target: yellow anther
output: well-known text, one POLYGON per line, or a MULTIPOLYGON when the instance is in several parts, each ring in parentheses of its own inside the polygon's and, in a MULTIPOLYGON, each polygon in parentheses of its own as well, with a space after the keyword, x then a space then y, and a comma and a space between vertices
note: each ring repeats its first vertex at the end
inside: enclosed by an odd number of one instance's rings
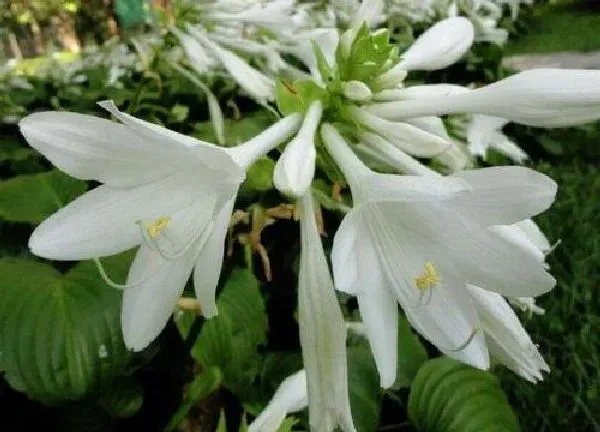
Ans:
POLYGON ((164 229, 166 229, 171 219, 171 217, 166 216, 162 216, 152 223, 146 226, 148 236, 152 239, 156 238, 164 229))
POLYGON ((424 273, 415 279, 415 283, 418 289, 423 290, 434 287, 441 282, 441 280, 438 275, 435 266, 431 262, 427 262, 424 267, 425 267, 424 273))

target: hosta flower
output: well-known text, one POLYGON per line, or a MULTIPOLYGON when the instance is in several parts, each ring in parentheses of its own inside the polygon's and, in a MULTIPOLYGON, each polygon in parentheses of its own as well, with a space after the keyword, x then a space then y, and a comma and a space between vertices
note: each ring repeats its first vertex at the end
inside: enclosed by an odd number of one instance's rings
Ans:
POLYGON ((338 425, 346 432, 355 431, 348 397, 346 347, 346 326, 335 293, 315 219, 312 198, 309 191, 301 200, 301 251, 298 288, 298 312, 300 331, 300 339, 308 389, 309 415, 310 429, 315 431, 332 432, 338 425))
POLYGON ((306 373, 303 369, 284 379, 268 404, 258 417, 249 425, 248 432, 276 432, 288 413, 300 411, 308 406, 306 373))
POLYGON ((423 97, 418 99, 400 100, 375 104, 367 108, 370 113, 389 120, 400 121, 416 117, 431 116, 458 113, 482 114, 499 117, 530 126, 553 127, 560 127, 590 122, 600 118, 600 71, 588 70, 532 69, 517 74, 492 84, 467 92, 442 96, 423 97))
POLYGON ((29 245, 35 255, 57 260, 95 259, 118 253, 140 245, 128 276, 123 299, 122 318, 123 337, 127 346, 136 350, 142 349, 157 336, 165 325, 194 267, 194 286, 204 315, 209 317, 217 313, 214 294, 223 255, 223 243, 237 190, 245 175, 245 170, 261 155, 291 136, 299 127, 300 115, 285 118, 253 139, 238 147, 225 149, 185 136, 120 112, 110 101, 100 104, 121 120, 121 124, 91 116, 65 112, 48 112, 32 114, 20 122, 21 131, 30 144, 44 155, 58 168, 79 179, 99 181, 104 184, 80 197, 44 221, 32 234, 29 245))
POLYGON ((334 239, 332 255, 334 277, 337 289, 356 295, 365 327, 381 377, 381 386, 388 387, 394 382, 396 367, 396 325, 398 312, 396 302, 400 304, 413 327, 446 354, 480 368, 488 368, 489 360, 481 323, 465 285, 470 284, 511 297, 535 296, 551 290, 555 283, 539 257, 507 240, 489 227, 497 225, 510 225, 545 210, 554 200, 556 185, 551 179, 534 171, 519 167, 502 167, 460 172, 448 177, 434 176, 394 176, 372 172, 355 156, 337 130, 329 125, 324 125, 321 132, 323 141, 343 172, 351 188, 355 207, 345 217, 334 239))

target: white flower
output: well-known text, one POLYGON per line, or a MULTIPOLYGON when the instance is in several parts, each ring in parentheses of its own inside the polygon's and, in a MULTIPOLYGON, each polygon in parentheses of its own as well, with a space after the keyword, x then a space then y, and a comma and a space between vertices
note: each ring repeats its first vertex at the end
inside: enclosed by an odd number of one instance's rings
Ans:
POLYGON ((277 162, 274 171, 273 180, 277 189, 283 193, 297 197, 304 195, 309 188, 314 176, 316 159, 315 138, 315 134, 321 119, 323 108, 322 103, 317 100, 311 104, 307 111, 300 130, 294 139, 288 143, 283 153, 277 162))
POLYGON ((401 61, 395 67, 386 73, 391 74, 398 70, 412 71, 413 70, 435 70, 445 68, 459 60, 469 49, 473 43, 474 33, 473 26, 469 20, 463 17, 451 17, 437 23, 420 36, 405 53, 403 53, 401 61))
POLYGON ((316 224, 311 193, 307 192, 301 199, 301 251, 298 288, 298 311, 300 331, 300 339, 308 388, 309 416, 310 430, 322 432, 332 432, 338 425, 346 432, 355 431, 348 400, 346 345, 346 328, 336 295, 316 224))
POLYGON ((60 169, 79 179, 100 181, 102 185, 80 197, 44 221, 32 234, 29 245, 34 254, 47 258, 61 260, 93 259, 118 253, 140 245, 125 285, 119 286, 109 281, 111 285, 124 288, 122 323, 125 345, 135 350, 141 350, 158 335, 165 325, 193 269, 196 293, 204 315, 209 317, 217 313, 214 301, 214 293, 221 266, 224 239, 237 190, 245 175, 245 170, 260 156, 291 136, 299 127, 300 115, 285 118, 253 139, 236 148, 222 149, 119 112, 112 102, 99 103, 121 120, 122 124, 90 116, 65 112, 48 112, 32 114, 21 121, 20 128, 27 141, 60 169))
POLYGON ((492 117, 483 115, 473 115, 467 126, 467 136, 468 148, 471 153, 482 157, 485 159, 488 149, 494 149, 507 156, 517 163, 521 163, 528 158, 527 154, 505 135, 502 132, 503 126, 507 124, 508 120, 496 117, 492 117))
POLYGON ((395 379, 396 343, 395 325, 398 312, 394 300, 399 302, 412 326, 446 354, 484 370, 489 365, 488 354, 478 316, 465 285, 471 284, 512 297, 539 295, 550 290, 556 283, 538 258, 507 241, 488 228, 495 225, 510 225, 545 210, 554 200, 557 185, 546 176, 522 167, 498 167, 460 172, 448 177, 426 176, 398 176, 374 173, 364 166, 348 147, 341 135, 331 125, 324 125, 321 132, 324 143, 342 170, 351 188, 355 207, 346 215, 334 239, 332 255, 334 277, 337 289, 357 295, 359 306, 384 387, 390 386, 395 379))
POLYGON ((302 410, 308 406, 306 373, 303 369, 287 377, 280 385, 265 409, 261 413, 248 427, 248 432, 276 432, 288 413, 292 413, 302 410))
POLYGON ((231 76, 246 92, 260 103, 264 104, 268 101, 273 100, 275 96, 274 92, 275 88, 274 80, 252 67, 244 60, 232 52, 224 48, 209 38, 207 34, 200 28, 189 26, 188 30, 193 37, 204 47, 210 51, 214 57, 218 59, 231 76))
POLYGON ((394 101, 371 105, 368 109, 372 114, 391 120, 400 121, 408 118, 456 113, 482 114, 504 118, 516 122, 532 126, 551 127, 559 127, 589 122, 600 118, 600 71, 587 70, 532 69, 469 92, 438 97, 431 97, 409 100, 394 101))
POLYGON ((496 293, 490 292, 473 285, 467 285, 479 317, 489 351, 492 357, 526 379, 534 383, 543 380, 541 372, 550 370, 548 366, 506 300, 496 293))

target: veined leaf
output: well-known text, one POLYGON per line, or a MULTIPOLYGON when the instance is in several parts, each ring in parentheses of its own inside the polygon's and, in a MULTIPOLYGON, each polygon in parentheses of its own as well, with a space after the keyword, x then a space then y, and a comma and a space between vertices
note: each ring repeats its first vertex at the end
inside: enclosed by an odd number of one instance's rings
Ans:
POLYGON ((372 432, 376 431, 379 421, 381 406, 381 402, 380 381, 374 360, 367 342, 364 340, 361 344, 348 347, 347 358, 348 356, 348 378, 349 394, 353 419, 358 432, 372 432))
POLYGON ((31 175, 23 175, 4 181, 0 182, 0 217, 11 222, 25 222, 37 224, 88 190, 85 182, 71 177, 59 171, 55 170, 31 175))
POLYGON ((473 368, 448 357, 441 357, 429 361, 420 369, 412 383, 408 406, 409 417, 416 426, 419 431, 432 432, 445 432, 450 431, 471 432, 494 431, 516 432, 520 430, 518 422, 495 376, 487 372, 473 368))
POLYGON ((398 346, 398 353, 397 376, 393 388, 398 389, 410 386, 420 367, 429 359, 425 348, 412 330, 407 320, 404 316, 399 316, 398 346))
MULTIPOLYGON (((120 373, 129 359, 129 353, 123 344, 120 323, 121 293, 105 285, 99 276, 93 262, 83 262, 63 275, 47 264, 20 259, 1 259, 0 264, 0 323, 0 369, 13 388, 25 392, 31 397, 49 405, 84 398, 99 387, 103 381, 111 379, 120 373)), ((129 260, 120 256, 106 259, 105 263, 110 269, 111 273, 124 278, 129 260)))

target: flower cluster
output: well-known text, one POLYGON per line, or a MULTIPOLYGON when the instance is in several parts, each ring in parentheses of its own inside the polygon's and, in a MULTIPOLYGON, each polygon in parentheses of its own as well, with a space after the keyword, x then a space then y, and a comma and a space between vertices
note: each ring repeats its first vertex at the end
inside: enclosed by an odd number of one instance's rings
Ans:
MULTIPOLYGON (((441 115, 452 114, 486 115, 534 126, 557 127, 600 119, 600 73, 593 71, 531 70, 475 90, 447 84, 409 85, 411 71, 444 69, 463 56, 477 35, 470 19, 452 16, 434 25, 402 53, 391 43, 387 29, 371 31, 368 26, 380 13, 380 1, 364 1, 352 17, 345 33, 322 32, 295 46, 309 73, 296 80, 269 81, 202 31, 193 27, 179 35, 191 56, 205 50, 235 75, 261 100, 273 95, 284 118, 252 139, 236 147, 224 148, 179 134, 122 113, 110 101, 101 103, 120 123, 73 113, 48 112, 29 115, 19 125, 28 142, 60 169, 77 178, 103 183, 41 223, 29 241, 34 254, 56 260, 95 259, 108 284, 123 289, 122 327, 126 346, 141 351, 162 331, 191 273, 202 312, 208 318, 217 314, 214 294, 223 258, 224 240, 238 189, 247 169, 260 157, 281 144, 286 144, 274 170, 274 185, 300 206, 301 252, 298 286, 298 313, 304 370, 285 381, 268 408, 250 430, 274 430, 287 413, 308 405, 312 431, 355 430, 348 400, 346 357, 346 324, 334 290, 356 296, 364 327, 384 388, 392 386, 396 377, 399 306, 414 329, 444 353, 480 369, 489 369, 490 355, 530 381, 540 380, 548 367, 511 308, 510 303, 536 308, 532 298, 550 291, 556 283, 543 259, 550 246, 531 218, 550 207, 558 188, 552 179, 523 166, 463 170, 463 152, 447 132, 441 115), (311 187, 319 162, 330 159, 349 187, 353 203, 333 238, 332 279, 319 235, 311 187), (125 285, 113 283, 103 269, 99 258, 139 246, 125 285), (452 175, 442 175, 424 163, 432 158, 447 166, 452 175), (393 174, 376 172, 368 165, 372 157, 384 162, 393 174)), ((250 23, 276 15, 272 10, 264 17, 252 8, 242 15, 250 23)), ((469 137, 469 143, 481 149, 495 139, 469 137)), ((227 21, 227 13, 212 10, 212 17, 227 21)), ((493 128, 499 136, 500 120, 493 128)))

